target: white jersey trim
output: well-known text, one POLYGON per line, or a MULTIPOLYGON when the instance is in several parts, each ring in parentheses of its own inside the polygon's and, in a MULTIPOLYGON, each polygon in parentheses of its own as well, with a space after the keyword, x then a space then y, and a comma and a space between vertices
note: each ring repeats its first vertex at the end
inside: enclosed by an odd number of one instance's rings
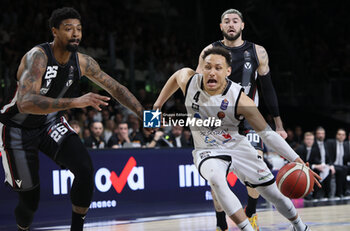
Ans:
POLYGON ((5 105, 4 106, 1 110, 1 112, 0 110, 1 114, 5 113, 6 112, 8 108, 12 107, 17 101, 18 92, 18 88, 17 87, 15 95, 11 101, 11 102, 5 105))

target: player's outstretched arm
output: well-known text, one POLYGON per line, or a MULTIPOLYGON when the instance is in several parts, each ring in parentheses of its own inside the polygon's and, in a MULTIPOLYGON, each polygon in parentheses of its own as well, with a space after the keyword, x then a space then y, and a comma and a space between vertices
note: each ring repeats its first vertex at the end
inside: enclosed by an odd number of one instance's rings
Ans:
POLYGON ((123 105, 131 110, 142 120, 143 107, 133 94, 124 86, 107 74, 102 71, 98 63, 91 57, 87 55, 79 53, 79 60, 81 68, 82 74, 86 76, 105 90, 111 95, 119 102, 123 105))
POLYGON ((22 59, 17 73, 18 83, 18 88, 17 107, 21 113, 36 114, 50 114, 48 113, 74 108, 92 106, 98 109, 100 105, 107 105, 105 101, 109 99, 107 97, 91 93, 78 98, 64 98, 56 99, 40 95, 40 90, 42 82, 42 77, 46 70, 47 64, 47 57, 45 53, 42 49, 35 47, 26 54, 22 59))
POLYGON ((168 80, 162 89, 153 107, 155 109, 161 109, 165 102, 180 88, 185 95, 186 87, 187 83, 189 80, 195 73, 192 69, 188 68, 182 68, 173 74, 168 80))
MULTIPOLYGON (((243 115, 248 122, 258 134, 266 144, 276 150, 280 155, 284 157, 291 162, 298 162, 302 164, 305 164, 299 156, 286 142, 284 139, 270 128, 261 114, 257 108, 253 100, 252 101, 249 97, 242 93, 240 98, 238 102, 237 111, 237 115, 243 115)), ((320 180, 320 176, 311 170, 314 177, 320 180)), ((320 188, 321 186, 320 184, 316 179, 316 183, 320 188)), ((306 165, 308 166, 308 162, 306 165)))
POLYGON ((269 113, 273 116, 276 127, 276 132, 280 135, 285 139, 287 138, 287 134, 284 129, 282 121, 279 113, 279 109, 277 97, 271 78, 269 64, 269 60, 268 55, 264 47, 257 45, 255 45, 259 62, 259 66, 257 70, 259 75, 259 79, 264 100, 269 111, 269 113))

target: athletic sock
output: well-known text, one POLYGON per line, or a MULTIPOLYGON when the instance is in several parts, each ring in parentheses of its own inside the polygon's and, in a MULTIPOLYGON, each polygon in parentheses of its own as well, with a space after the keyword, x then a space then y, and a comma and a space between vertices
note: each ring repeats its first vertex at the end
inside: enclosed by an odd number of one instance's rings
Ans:
POLYGON ((248 218, 252 217, 253 214, 256 213, 256 208, 258 200, 258 198, 253 198, 248 195, 248 203, 246 208, 245 211, 246 214, 248 218))
POLYGON ((299 216, 298 215, 297 220, 296 218, 293 222, 292 220, 292 224, 297 231, 304 231, 306 228, 307 227, 303 222, 299 216))
POLYGON ((224 211, 220 212, 218 212, 216 211, 217 227, 219 227, 223 230, 226 230, 228 228, 226 220, 226 215, 224 211))
POLYGON ((84 222, 86 214, 80 214, 76 213, 73 211, 72 213, 71 228, 70 230, 73 231, 82 231, 83 229, 84 222))
POLYGON ((248 220, 249 219, 245 219, 244 221, 239 224, 236 225, 243 231, 254 231, 254 230, 248 220))

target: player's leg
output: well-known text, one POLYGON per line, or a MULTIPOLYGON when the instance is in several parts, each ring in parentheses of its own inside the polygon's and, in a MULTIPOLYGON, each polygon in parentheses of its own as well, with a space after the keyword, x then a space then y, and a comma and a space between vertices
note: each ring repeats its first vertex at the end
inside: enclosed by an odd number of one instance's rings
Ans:
POLYGON ((241 141, 241 145, 234 150, 234 158, 232 158, 231 169, 234 169, 236 174, 245 184, 250 186, 258 191, 267 201, 271 202, 282 215, 291 221, 293 225, 297 231, 304 231, 308 230, 304 223, 299 218, 295 208, 290 199, 284 196, 278 189, 276 185, 274 177, 267 165, 262 159, 254 148, 249 144, 247 139, 241 141))
POLYGON ((5 182, 13 188, 18 194, 18 203, 14 212, 18 230, 28 230, 32 222, 39 203, 40 194, 38 170, 39 163, 38 156, 38 152, 37 148, 38 144, 37 139, 39 133, 35 130, 28 130, 6 126, 0 123, 0 148, 2 155, 2 162, 5 174, 5 182))
POLYGON ((75 177, 72 186, 70 196, 72 203, 72 214, 71 231, 79 231, 83 229, 84 220, 91 202, 92 198, 94 185, 93 176, 93 167, 91 159, 86 149, 77 135, 71 135, 68 139, 64 140, 58 153, 56 159, 57 162, 67 168, 73 173, 75 177))
POLYGON ((216 226, 217 226, 216 231, 223 231, 228 229, 228 226, 226 220, 226 215, 224 211, 218 201, 214 191, 211 188, 211 192, 213 200, 214 208, 215 208, 216 218, 217 223, 216 226))
POLYGON ((229 166, 228 162, 220 159, 214 158, 210 158, 201 163, 199 170, 201 174, 209 183, 216 196, 217 200, 224 210, 226 214, 228 214, 232 221, 236 223, 238 227, 242 230, 248 231, 254 231, 250 224, 244 212, 240 202, 234 193, 230 189, 226 181, 226 173, 229 166))
POLYGON ((19 231, 27 231, 33 220, 34 216, 34 214, 38 208, 38 206, 40 198, 40 187, 39 185, 34 188, 34 189, 27 191, 19 191, 18 194, 19 201, 15 209, 15 215, 16 221, 18 228, 19 231))
MULTIPOLYGON (((257 217, 256 209, 259 196, 259 192, 255 189, 251 187, 247 186, 248 198, 247 205, 245 208, 245 212, 251 224, 255 231, 259 231, 259 227, 257 217)), ((257 151, 262 160, 263 158, 263 144, 261 139, 258 135, 254 130, 248 130, 246 134, 246 136, 248 140, 251 144, 257 151)))
POLYGON ((279 212, 280 213, 289 220, 290 220, 294 228, 294 230, 299 231, 305 231, 309 230, 309 229, 301 219, 298 215, 298 214, 293 204, 290 199, 284 196, 278 189, 275 182, 273 184, 266 186, 260 186, 256 188, 259 193, 268 201, 272 203, 279 212))
POLYGON ((72 205, 72 213, 71 230, 75 231, 79 231, 83 230, 84 220, 91 202, 94 188, 93 171, 93 167, 91 159, 87 150, 78 136, 65 120, 63 117, 50 124, 45 130, 49 133, 44 132, 42 136, 42 140, 40 144, 40 150, 42 151, 58 164, 70 170, 75 175, 70 194, 72 205))

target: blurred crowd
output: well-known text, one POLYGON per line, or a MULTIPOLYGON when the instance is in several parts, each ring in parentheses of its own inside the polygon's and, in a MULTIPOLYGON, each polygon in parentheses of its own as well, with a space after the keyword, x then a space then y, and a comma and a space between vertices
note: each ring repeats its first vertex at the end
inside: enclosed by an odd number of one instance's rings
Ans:
MULTIPOLYGON (((0 14, 0 106, 8 93, 10 83, 15 81, 16 71, 21 58, 27 51, 37 44, 52 40, 47 20, 55 8, 69 6, 76 8, 82 15, 83 35, 80 51, 89 55, 98 61, 104 71, 129 88, 146 109, 150 109, 164 83, 175 71, 184 66, 196 69, 199 53, 206 45, 222 37, 218 28, 220 13, 229 8, 238 8, 243 12, 246 22, 243 38, 264 46, 269 53, 271 70, 280 105, 287 107, 308 105, 311 113, 315 105, 321 108, 320 113, 327 112, 335 105, 338 111, 347 107, 350 97, 349 92, 346 88, 350 71, 350 45, 347 41, 346 29, 350 22, 347 10, 342 4, 328 4, 316 0, 304 2, 248 1, 234 4, 227 0, 216 12, 204 2, 142 0, 134 1, 46 1, 42 0, 29 2, 24 0, 14 1, 4 0, 1 5, 0 14)), ((178 126, 165 128, 153 134, 149 133, 135 116, 115 101, 111 101, 109 106, 98 112, 92 108, 68 110, 65 115, 85 144, 91 148, 152 147, 193 147, 190 130, 178 126)), ((323 176, 323 190, 313 192, 315 198, 331 196, 328 186, 330 176, 335 176, 337 184, 335 195, 341 197, 349 192, 344 188, 344 176, 349 175, 349 136, 346 140, 346 130, 339 129, 335 135, 331 134, 326 141, 325 136, 325 129, 318 128, 313 132, 303 132, 301 127, 306 127, 315 122, 310 119, 292 129, 287 128, 288 137, 287 141, 312 168, 323 176)), ((164 107, 163 112, 184 112, 182 94, 175 94, 164 107)), ((82 77, 80 93, 93 92, 106 93, 86 79, 82 77)), ((282 118, 287 125, 301 120, 292 115, 296 108, 290 108, 291 115, 282 118)), ((267 156, 274 152, 266 148, 267 156)), ((280 166, 272 160, 274 168, 280 166)))
MULTIPOLYGON (((290 129, 286 129, 288 136, 286 140, 290 146, 294 149, 303 160, 304 162, 308 162, 311 169, 321 176, 322 180, 321 181, 322 189, 315 186, 315 190, 309 195, 307 199, 319 199, 336 197, 338 198, 342 198, 346 196, 350 196, 350 186, 348 180, 348 176, 350 176, 350 134, 345 129, 341 128, 337 129, 335 134, 332 134, 326 138, 326 130, 320 126, 313 131, 309 131, 303 132, 301 126, 296 126, 294 130, 290 129)), ((275 151, 268 148, 266 150, 266 157, 272 162, 281 160, 281 158, 276 156, 275 151)), ((282 160, 283 162, 279 164, 275 162, 274 168, 279 168, 286 162, 282 160)))

